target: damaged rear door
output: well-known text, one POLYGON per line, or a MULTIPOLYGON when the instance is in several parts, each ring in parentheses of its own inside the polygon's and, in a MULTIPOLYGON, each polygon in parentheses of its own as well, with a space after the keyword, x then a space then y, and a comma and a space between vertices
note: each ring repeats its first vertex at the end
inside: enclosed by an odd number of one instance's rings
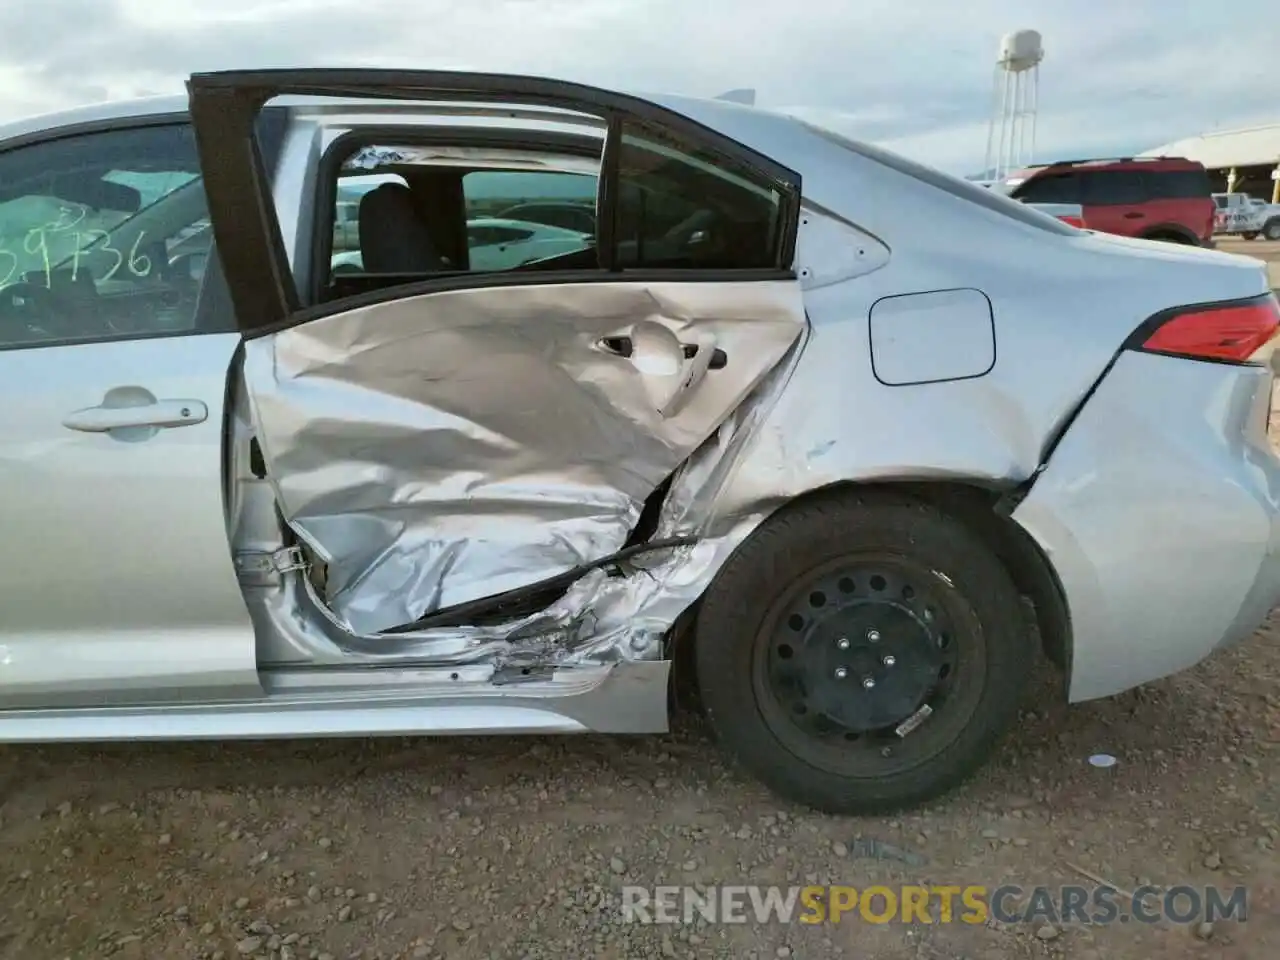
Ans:
MULTIPOLYGON (((285 521, 325 569, 322 598, 344 628, 359 635, 469 622, 466 617, 636 545, 643 506, 796 344, 805 328, 802 297, 791 269, 800 192, 798 175, 684 118, 639 100, 572 84, 480 75, 350 70, 207 74, 191 78, 190 94, 216 235, 246 343, 244 373, 260 447, 285 521), (404 249, 428 241, 410 201, 397 211, 382 204, 360 229, 369 254, 423 263, 416 272, 367 276, 360 292, 299 295, 281 243, 281 231, 252 135, 254 117, 269 99, 280 94, 508 103, 592 112, 607 123, 598 181, 595 244, 590 250, 504 272, 469 273, 427 251, 404 249)), ((318 209, 315 231, 333 228, 318 209)))

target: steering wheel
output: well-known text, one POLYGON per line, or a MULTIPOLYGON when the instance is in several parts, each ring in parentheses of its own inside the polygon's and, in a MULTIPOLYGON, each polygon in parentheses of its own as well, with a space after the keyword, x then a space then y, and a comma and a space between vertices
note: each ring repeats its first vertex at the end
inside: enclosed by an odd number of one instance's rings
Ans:
POLYGON ((0 290, 0 339, 7 343, 22 343, 56 339, 57 304, 52 292, 43 286, 22 280, 0 290))

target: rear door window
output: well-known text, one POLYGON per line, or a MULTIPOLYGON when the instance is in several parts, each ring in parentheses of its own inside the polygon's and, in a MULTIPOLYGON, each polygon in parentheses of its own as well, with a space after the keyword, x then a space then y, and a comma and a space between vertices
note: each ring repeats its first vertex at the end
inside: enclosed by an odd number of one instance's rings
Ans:
POLYGON ((598 185, 598 175, 557 171, 480 170, 467 173, 461 178, 466 211, 469 268, 474 271, 508 270, 536 261, 582 253, 595 248, 594 214, 598 185), (577 205, 592 218, 591 231, 575 231, 546 224, 523 213, 562 204, 577 205), (522 244, 518 249, 506 245, 522 244))
POLYGON ((624 268, 656 267, 733 269, 778 267, 783 237, 784 198, 777 185, 738 164, 681 141, 670 134, 630 120, 623 127, 618 157, 619 179, 619 207, 617 225, 617 263, 624 268))
POLYGON ((1132 205, 1144 203, 1148 198, 1145 179, 1145 175, 1137 171, 1115 170, 1090 171, 1083 175, 1085 203, 1092 205, 1132 205))
POLYGON ((1207 172, 1200 170, 1181 170, 1183 171, 1151 172, 1145 175, 1153 199, 1201 199, 1210 196, 1211 190, 1207 172))

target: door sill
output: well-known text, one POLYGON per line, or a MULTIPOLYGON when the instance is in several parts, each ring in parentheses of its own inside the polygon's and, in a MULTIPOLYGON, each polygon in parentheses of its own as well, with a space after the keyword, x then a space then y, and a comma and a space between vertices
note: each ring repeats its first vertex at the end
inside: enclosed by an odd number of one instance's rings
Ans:
POLYGON ((502 685, 466 678, 463 668, 436 670, 412 669, 293 669, 262 672, 264 696, 249 700, 160 705, 0 711, 0 742, 298 738, 397 735, 466 735, 536 733, 660 733, 668 730, 667 687, 671 661, 624 661, 613 664, 557 669, 553 674, 502 685))

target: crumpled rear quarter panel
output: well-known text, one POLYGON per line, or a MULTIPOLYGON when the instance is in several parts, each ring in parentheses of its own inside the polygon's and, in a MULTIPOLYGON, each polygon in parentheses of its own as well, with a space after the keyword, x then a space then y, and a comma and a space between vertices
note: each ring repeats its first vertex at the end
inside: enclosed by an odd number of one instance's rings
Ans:
POLYGON ((1039 543, 1059 575, 1071 616, 1073 639, 1070 700, 1077 701, 1107 696, 1187 668, 1224 643, 1249 635, 1280 597, 1280 472, 1264 433, 1273 377, 1267 368, 1195 361, 1124 351, 1075 420, 1013 516, 1039 543))

